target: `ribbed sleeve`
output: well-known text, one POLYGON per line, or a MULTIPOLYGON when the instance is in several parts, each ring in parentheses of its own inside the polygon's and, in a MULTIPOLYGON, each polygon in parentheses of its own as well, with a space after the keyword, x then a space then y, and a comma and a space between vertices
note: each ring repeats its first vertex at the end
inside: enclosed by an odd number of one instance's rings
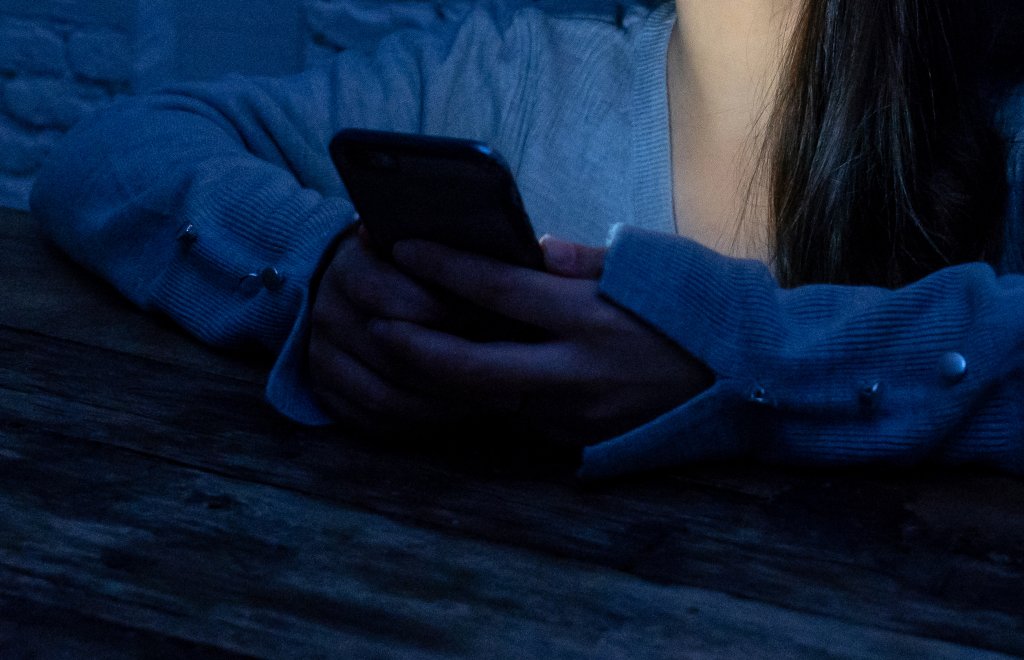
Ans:
POLYGON ((903 289, 820 285, 781 290, 762 263, 727 258, 685 239, 622 227, 611 244, 601 285, 603 294, 652 324, 714 370, 718 380, 712 390, 628 435, 588 449, 582 474, 589 477, 610 476, 639 465, 663 467, 701 460, 746 456, 773 462, 818 465, 877 463, 914 464, 923 462, 974 463, 1024 473, 1024 276, 997 276, 988 265, 978 263, 945 269, 903 289))
MULTIPOLYGON (((600 289, 610 299, 646 320, 699 359, 717 374, 715 384, 703 394, 638 429, 586 450, 582 474, 590 478, 744 455, 769 461, 822 465, 932 462, 984 464, 1024 473, 1024 276, 997 274, 987 264, 948 268, 904 289, 816 286, 780 289, 765 265, 726 257, 669 233, 674 226, 664 57, 674 19, 671 2, 647 9, 553 17, 526 6, 513 11, 482 2, 458 20, 429 33, 409 30, 389 36, 372 52, 345 51, 330 66, 282 79, 234 79, 179 87, 121 102, 76 126, 46 162, 33 190, 32 208, 42 227, 72 257, 109 280, 140 307, 167 314, 199 338, 218 346, 259 348, 275 357, 267 397, 279 411, 303 423, 325 423, 305 376, 310 282, 355 214, 326 152, 330 137, 343 126, 435 133, 490 141, 512 165, 536 229, 587 243, 598 243, 613 222, 627 221, 612 240, 600 289)), ((1024 268, 1021 148, 1013 148, 1006 254, 999 264, 1000 274, 1024 268)), ((1018 125, 1024 122, 1021 102, 1007 112, 1018 125)))
POLYGON ((266 388, 269 402, 290 418, 310 425, 329 421, 313 399, 306 374, 310 281, 333 240, 354 220, 354 210, 328 156, 328 141, 341 128, 356 127, 454 136, 489 141, 513 166, 537 229, 583 240, 602 236, 609 223, 626 216, 629 183, 627 101, 622 98, 631 81, 632 40, 651 10, 635 7, 620 15, 615 11, 541 10, 500 3, 478 3, 452 19, 445 14, 431 30, 405 29, 386 36, 372 50, 346 49, 326 66, 281 79, 239 78, 178 86, 116 104, 77 125, 54 151, 37 180, 30 203, 41 226, 70 256, 104 277, 142 308, 166 314, 200 339, 218 346, 262 349, 277 357, 266 388))

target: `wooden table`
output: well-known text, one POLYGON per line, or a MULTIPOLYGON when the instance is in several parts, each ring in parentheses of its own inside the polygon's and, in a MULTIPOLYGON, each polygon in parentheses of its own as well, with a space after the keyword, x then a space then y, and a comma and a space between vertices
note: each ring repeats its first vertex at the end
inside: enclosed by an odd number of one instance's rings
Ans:
POLYGON ((802 472, 747 466, 701 467, 584 488, 573 480, 571 464, 523 450, 471 451, 379 443, 296 427, 277 418, 262 400, 263 358, 218 355, 163 321, 139 314, 104 284, 56 254, 24 213, 1 211, 0 233, 0 657, 531 657, 871 657, 930 658, 1024 653, 1024 482, 993 474, 802 472))

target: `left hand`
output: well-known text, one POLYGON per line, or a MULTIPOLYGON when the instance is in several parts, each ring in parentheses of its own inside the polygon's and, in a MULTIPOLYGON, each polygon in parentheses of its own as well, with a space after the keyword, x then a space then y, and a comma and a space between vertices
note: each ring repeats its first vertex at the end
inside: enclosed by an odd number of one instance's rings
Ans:
POLYGON ((619 435, 687 401, 712 383, 713 375, 705 366, 645 322, 599 296, 597 280, 603 263, 604 250, 548 239, 543 244, 549 272, 528 270, 424 241, 404 241, 396 245, 393 256, 400 267, 410 275, 443 288, 479 306, 546 330, 548 338, 533 344, 503 341, 480 343, 413 323, 380 319, 371 322, 370 331, 412 369, 441 388, 461 392, 467 398, 492 396, 495 392, 514 393, 523 400, 519 414, 543 435, 577 444, 588 444, 619 435))

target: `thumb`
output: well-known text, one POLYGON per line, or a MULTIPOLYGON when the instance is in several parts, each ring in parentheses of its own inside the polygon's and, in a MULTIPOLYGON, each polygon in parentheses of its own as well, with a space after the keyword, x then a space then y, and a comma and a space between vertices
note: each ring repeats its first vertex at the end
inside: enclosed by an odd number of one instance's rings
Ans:
POLYGON ((539 239, 548 272, 565 277, 580 279, 598 279, 602 273, 606 249, 592 247, 556 238, 550 235, 546 235, 539 239))
POLYGON ((592 247, 556 238, 550 235, 543 235, 540 240, 546 268, 550 273, 566 277, 578 279, 598 279, 602 273, 606 248, 600 247, 592 247))

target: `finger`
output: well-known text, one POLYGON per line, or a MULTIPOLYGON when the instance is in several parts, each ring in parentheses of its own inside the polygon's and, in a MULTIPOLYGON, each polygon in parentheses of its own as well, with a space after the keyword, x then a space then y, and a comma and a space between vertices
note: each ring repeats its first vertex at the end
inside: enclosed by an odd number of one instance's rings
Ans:
POLYGON ((404 428, 414 423, 437 423, 459 418, 466 413, 450 402, 403 389, 387 381, 352 355, 339 351, 332 351, 326 354, 311 355, 310 372, 318 395, 328 403, 331 409, 341 417, 357 421, 364 430, 386 431, 404 428))
POLYGON ((539 241, 541 246, 546 267, 549 273, 571 278, 588 279, 599 279, 603 270, 606 248, 593 247, 562 240, 546 234, 539 241))
POLYGON ((367 331, 367 317, 350 307, 346 307, 342 298, 340 307, 330 310, 315 310, 311 321, 310 350, 311 354, 315 351, 326 356, 336 353, 346 354, 377 374, 383 379, 411 391, 429 391, 428 387, 423 386, 422 377, 408 372, 404 365, 386 350, 377 339, 367 331))
MULTIPOLYGON (((417 369, 394 350, 369 332, 366 319, 354 311, 329 320, 314 315, 310 340, 310 358, 312 366, 313 356, 325 360, 335 353, 347 356, 372 373, 381 380, 405 392, 420 395, 440 408, 446 406, 454 410, 466 410, 466 400, 459 398, 459 392, 438 388, 433 374, 417 369)), ((490 395, 479 391, 472 401, 476 409, 467 411, 472 413, 513 412, 518 409, 519 403, 518 399, 503 395, 490 395)))
POLYGON ((448 314, 447 306, 419 283, 375 255, 367 243, 361 237, 345 247, 346 253, 337 260, 337 267, 328 272, 328 295, 346 298, 356 308, 368 316, 392 318, 427 324, 441 324, 448 314))
POLYGON ((455 250, 433 243, 417 240, 406 240, 396 244, 394 254, 396 261, 414 276, 441 287, 477 305, 516 320, 537 326, 558 333, 568 333, 591 325, 595 322, 590 316, 599 301, 596 282, 561 277, 544 272, 508 265, 492 259, 455 250))
POLYGON ((376 320, 370 323, 370 333, 420 374, 428 374, 431 380, 445 386, 455 388, 476 400, 503 401, 514 409, 520 405, 523 392, 534 392, 587 380, 585 365, 569 342, 518 343, 514 342, 475 342, 425 327, 398 321, 376 320), (568 363, 578 368, 565 368, 568 363))

